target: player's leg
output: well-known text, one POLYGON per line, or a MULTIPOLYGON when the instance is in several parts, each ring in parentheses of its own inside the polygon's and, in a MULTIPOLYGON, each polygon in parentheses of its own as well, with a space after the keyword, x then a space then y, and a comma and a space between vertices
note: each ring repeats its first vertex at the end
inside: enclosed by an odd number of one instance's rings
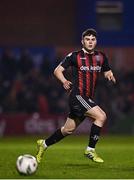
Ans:
POLYGON ((43 156, 44 152, 49 146, 54 144, 58 142, 68 135, 72 134, 73 132, 79 124, 80 122, 77 118, 77 120, 72 119, 68 117, 66 122, 65 122, 64 126, 59 129, 56 131, 50 136, 45 140, 43 139, 38 140, 37 142, 38 148, 36 158, 38 163, 40 163, 41 160, 43 156))
POLYGON ((89 142, 89 143, 85 152, 85 155, 89 158, 96 162, 103 162, 103 160, 97 155, 95 151, 95 147, 99 139, 100 135, 101 129, 103 126, 106 120, 106 115, 104 111, 98 106, 96 106, 88 110, 85 114, 87 116, 93 119, 94 122, 93 123, 91 127, 89 142))
POLYGON ((78 117, 77 119, 76 117, 73 119, 69 117, 68 117, 66 122, 65 123, 63 127, 61 127, 61 131, 64 136, 70 135, 74 132, 77 127, 81 122, 78 117))

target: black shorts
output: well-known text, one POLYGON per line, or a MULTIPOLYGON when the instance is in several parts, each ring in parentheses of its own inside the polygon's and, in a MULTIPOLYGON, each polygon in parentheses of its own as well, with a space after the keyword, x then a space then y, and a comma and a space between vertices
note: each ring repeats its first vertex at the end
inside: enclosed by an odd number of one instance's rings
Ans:
POLYGON ((97 105, 91 98, 80 96, 82 95, 76 95, 74 96, 75 95, 69 97, 69 106, 70 110, 69 117, 73 119, 76 119, 77 118, 81 120, 81 121, 85 119, 85 114, 84 116, 85 112, 86 112, 90 109, 96 106, 97 105))

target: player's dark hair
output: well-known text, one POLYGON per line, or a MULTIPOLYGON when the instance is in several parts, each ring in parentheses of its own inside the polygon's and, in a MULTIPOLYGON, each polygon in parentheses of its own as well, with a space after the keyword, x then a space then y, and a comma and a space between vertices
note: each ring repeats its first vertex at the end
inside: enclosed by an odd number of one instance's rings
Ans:
POLYGON ((85 30, 82 34, 82 40, 85 36, 89 36, 92 35, 96 37, 97 37, 97 33, 95 29, 90 28, 90 29, 85 30))

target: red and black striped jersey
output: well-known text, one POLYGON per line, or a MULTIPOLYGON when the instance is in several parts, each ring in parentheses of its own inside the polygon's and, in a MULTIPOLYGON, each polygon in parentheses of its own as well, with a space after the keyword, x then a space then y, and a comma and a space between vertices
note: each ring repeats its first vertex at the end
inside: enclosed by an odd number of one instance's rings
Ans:
POLYGON ((72 68, 72 80, 73 84, 72 93, 75 94, 80 94, 81 96, 92 97, 94 96, 94 93, 98 77, 101 72, 109 71, 110 69, 109 65, 108 60, 105 54, 100 51, 94 51, 94 53, 92 54, 86 53, 82 50, 79 51, 70 53, 70 54, 66 56, 62 62, 59 64, 66 69, 71 66, 72 68))

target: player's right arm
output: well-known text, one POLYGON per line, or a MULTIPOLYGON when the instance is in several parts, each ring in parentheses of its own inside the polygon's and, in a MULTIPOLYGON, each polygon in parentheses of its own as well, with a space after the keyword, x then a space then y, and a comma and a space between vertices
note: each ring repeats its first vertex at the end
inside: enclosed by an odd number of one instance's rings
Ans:
POLYGON ((67 90, 68 90, 72 87, 71 86, 72 83, 66 79, 63 73, 65 69, 62 65, 61 67, 61 64, 57 66, 54 71, 54 74, 58 80, 62 83, 64 88, 67 90))
POLYGON ((63 86, 66 90, 70 90, 71 88, 72 82, 71 82, 65 78, 64 74, 63 73, 65 70, 66 69, 74 64, 72 63, 73 59, 73 53, 71 53, 67 55, 59 65, 55 68, 54 73, 54 74, 59 81, 63 84, 63 86))

